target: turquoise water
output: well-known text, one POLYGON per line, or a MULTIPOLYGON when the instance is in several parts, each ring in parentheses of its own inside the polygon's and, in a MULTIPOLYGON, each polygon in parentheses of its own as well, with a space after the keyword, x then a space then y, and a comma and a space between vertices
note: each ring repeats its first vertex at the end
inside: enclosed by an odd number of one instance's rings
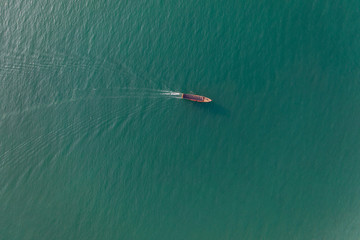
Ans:
POLYGON ((143 1, 96 1, 4 0, 0 11, 0 239, 267 239, 360 239, 360 233, 360 107, 360 1, 333 2, 322 0, 309 2, 297 0, 289 2, 272 1, 143 1), (213 99, 213 103, 201 104, 182 100, 170 94, 179 92, 196 93, 213 99))

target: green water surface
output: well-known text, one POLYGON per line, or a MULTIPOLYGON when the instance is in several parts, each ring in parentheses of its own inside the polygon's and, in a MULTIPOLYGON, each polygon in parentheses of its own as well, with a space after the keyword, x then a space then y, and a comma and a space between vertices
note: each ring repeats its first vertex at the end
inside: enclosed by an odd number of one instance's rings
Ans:
POLYGON ((127 239, 131 240, 212 239, 360 239, 360 234, 360 13, 360 1, 351 0, 343 1, 257 1, 243 0, 215 1, 106 0, 51 1, 2 0, 0 11, 0 239, 8 240, 27 239, 127 239), (201 104, 176 98, 171 92, 197 93, 213 99, 213 103, 201 104))

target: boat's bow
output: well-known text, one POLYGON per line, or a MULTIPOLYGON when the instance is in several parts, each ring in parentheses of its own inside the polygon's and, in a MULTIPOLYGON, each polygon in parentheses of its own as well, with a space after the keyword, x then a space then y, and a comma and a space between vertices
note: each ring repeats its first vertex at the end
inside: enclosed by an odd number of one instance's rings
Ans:
POLYGON ((210 98, 204 97, 203 103, 204 102, 211 102, 212 100, 210 98))

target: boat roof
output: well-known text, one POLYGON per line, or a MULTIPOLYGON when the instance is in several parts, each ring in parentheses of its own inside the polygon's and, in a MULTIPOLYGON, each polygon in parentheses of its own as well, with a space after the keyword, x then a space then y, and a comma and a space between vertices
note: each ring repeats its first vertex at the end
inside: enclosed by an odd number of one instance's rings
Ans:
POLYGON ((183 98, 188 99, 197 100, 202 101, 204 97, 196 95, 188 94, 183 94, 183 98))

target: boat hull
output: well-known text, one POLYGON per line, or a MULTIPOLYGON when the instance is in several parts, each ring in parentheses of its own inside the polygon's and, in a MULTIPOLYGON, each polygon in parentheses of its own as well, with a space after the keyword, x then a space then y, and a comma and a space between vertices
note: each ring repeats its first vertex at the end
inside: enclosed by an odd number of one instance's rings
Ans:
POLYGON ((182 94, 182 98, 188 100, 198 102, 211 102, 212 100, 206 97, 198 95, 190 94, 182 94))

